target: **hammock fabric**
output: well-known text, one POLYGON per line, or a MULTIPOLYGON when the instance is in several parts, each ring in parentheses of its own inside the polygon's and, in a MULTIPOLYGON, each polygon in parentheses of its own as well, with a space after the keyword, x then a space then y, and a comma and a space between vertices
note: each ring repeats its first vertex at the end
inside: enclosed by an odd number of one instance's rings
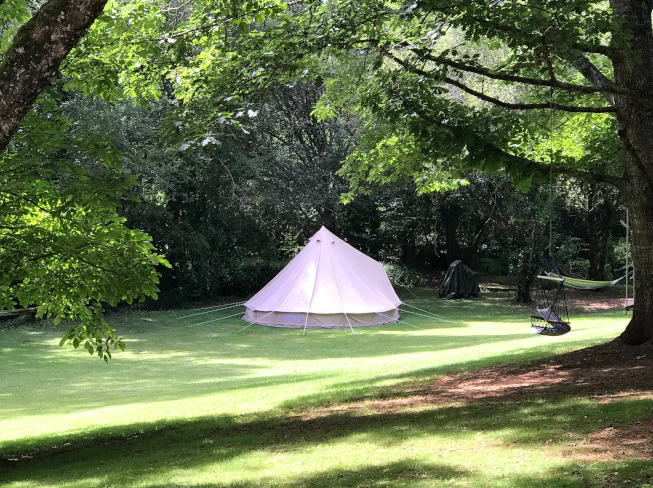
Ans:
MULTIPOLYGON (((625 275, 622 277, 612 281, 602 281, 586 280, 562 275, 554 261, 549 259, 549 263, 559 278, 563 279, 566 286, 577 289, 599 289, 616 285, 621 280, 627 276, 625 275)), ((546 272, 547 276, 555 276, 554 274, 546 272)))
MULTIPOLYGON (((565 276, 563 275, 557 275, 564 280, 565 285, 572 288, 579 289, 599 289, 604 288, 609 286, 613 286, 625 277, 625 276, 612 281, 599 281, 587 280, 565 276)), ((550 276, 554 276, 553 274, 547 273, 550 276)))

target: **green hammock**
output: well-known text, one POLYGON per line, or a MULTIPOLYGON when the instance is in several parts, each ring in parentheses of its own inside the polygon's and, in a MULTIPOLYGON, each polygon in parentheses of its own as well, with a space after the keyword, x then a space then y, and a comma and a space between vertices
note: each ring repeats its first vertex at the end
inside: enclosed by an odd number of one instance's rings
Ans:
POLYGON ((625 275, 622 277, 612 281, 599 281, 587 280, 560 275, 559 275, 564 281, 565 285, 572 288, 581 289, 598 289, 610 286, 614 286, 616 284, 625 277, 625 275))
POLYGON ((598 289, 616 285, 616 284, 627 276, 627 274, 617 279, 610 281, 597 281, 581 279, 562 275, 556 264, 553 260, 548 260, 551 267, 555 270, 555 274, 547 272, 545 273, 549 276, 555 276, 555 275, 564 280, 564 284, 569 287, 577 289, 598 289))

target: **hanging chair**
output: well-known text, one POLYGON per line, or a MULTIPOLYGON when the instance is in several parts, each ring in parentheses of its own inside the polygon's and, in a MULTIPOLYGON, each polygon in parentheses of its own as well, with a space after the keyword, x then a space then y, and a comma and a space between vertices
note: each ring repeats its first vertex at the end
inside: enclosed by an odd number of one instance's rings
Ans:
POLYGON ((539 286, 531 315, 531 330, 535 333, 543 335, 550 335, 554 336, 566 334, 571 330, 568 313, 564 286, 565 280, 561 278, 553 277, 545 275, 538 275, 539 282, 539 286), (555 291, 551 289, 548 295, 544 282, 554 283, 555 287, 555 291))

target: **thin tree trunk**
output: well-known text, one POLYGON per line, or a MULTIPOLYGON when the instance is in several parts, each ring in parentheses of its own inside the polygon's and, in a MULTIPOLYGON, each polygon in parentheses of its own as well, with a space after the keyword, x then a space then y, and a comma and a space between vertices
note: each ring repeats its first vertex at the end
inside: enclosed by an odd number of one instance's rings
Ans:
POLYGON ((48 0, 28 22, 19 29, 9 49, 5 52, 3 61, 0 67, 0 154, 4 151, 20 123, 70 51, 86 33, 90 26, 103 10, 107 0, 48 0))
POLYGON ((537 229, 537 225, 532 221, 531 230, 530 241, 521 255, 518 266, 519 275, 516 292, 515 303, 532 303, 532 298, 530 293, 535 265, 535 238, 537 229))
POLYGON ((441 209, 442 220, 445 231, 446 246, 447 252, 447 259, 449 264, 455 260, 461 258, 457 239, 458 221, 459 212, 455 206, 448 206, 441 209))
POLYGON ((588 254, 589 268, 588 279, 601 281, 605 279, 605 269, 607 257, 608 242, 611 234, 610 227, 613 211, 613 201, 609 199, 609 195, 604 187, 600 187, 595 184, 591 184, 588 189, 587 229, 588 254))
POLYGON ((589 279, 595 279, 597 267, 596 225, 597 215, 595 204, 595 199, 596 185, 591 183, 587 189, 587 193, 585 213, 585 221, 588 250, 588 265, 589 263, 588 276, 589 279))

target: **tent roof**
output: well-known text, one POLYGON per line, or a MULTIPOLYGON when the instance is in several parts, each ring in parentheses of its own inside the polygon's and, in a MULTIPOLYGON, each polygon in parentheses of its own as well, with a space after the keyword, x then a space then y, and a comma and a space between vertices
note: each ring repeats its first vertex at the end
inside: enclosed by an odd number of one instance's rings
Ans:
POLYGON ((317 314, 334 314, 343 313, 350 314, 383 313, 397 308, 401 303, 392 286, 382 265, 351 246, 326 229, 322 227, 283 270, 245 304, 248 309, 269 312, 293 312, 317 314))

